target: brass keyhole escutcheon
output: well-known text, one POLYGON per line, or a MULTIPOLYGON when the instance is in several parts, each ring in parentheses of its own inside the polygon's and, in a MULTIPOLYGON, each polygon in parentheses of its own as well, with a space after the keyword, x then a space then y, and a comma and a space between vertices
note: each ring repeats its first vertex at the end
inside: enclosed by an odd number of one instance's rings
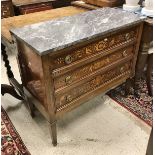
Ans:
POLYGON ((127 56, 127 51, 125 49, 122 54, 124 57, 127 56))
POLYGON ((73 56, 69 55, 67 57, 66 55, 65 62, 67 64, 73 63, 72 62, 73 58, 71 57, 73 56))
POLYGON ((67 76, 65 79, 65 81, 67 84, 71 83, 71 76, 67 76))
POLYGON ((129 40, 130 38, 130 34, 128 32, 125 36, 126 40, 129 40))
POLYGON ((66 96, 66 100, 67 102, 71 102, 72 100, 72 99, 71 95, 67 95, 69 96, 66 96))

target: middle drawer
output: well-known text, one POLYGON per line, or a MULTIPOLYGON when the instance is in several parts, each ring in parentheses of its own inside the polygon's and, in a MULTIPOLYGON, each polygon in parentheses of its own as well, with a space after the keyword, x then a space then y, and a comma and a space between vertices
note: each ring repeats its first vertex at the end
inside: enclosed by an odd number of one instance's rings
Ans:
POLYGON ((120 61, 128 57, 132 57, 133 49, 133 45, 128 47, 121 49, 111 54, 105 56, 84 66, 78 68, 73 71, 71 71, 65 74, 55 78, 54 80, 55 90, 62 89, 72 84, 81 80, 90 75, 91 75, 101 69, 102 69, 107 66, 115 64, 115 62, 120 61))

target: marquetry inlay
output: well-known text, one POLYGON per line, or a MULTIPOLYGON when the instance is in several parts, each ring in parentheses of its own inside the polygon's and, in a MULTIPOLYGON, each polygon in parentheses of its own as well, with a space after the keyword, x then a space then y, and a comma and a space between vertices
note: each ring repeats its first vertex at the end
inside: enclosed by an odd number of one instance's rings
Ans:
POLYGON ((112 64, 117 61, 121 60, 121 59, 126 57, 132 54, 133 48, 132 46, 126 49, 127 50, 122 49, 122 50, 111 54, 103 57, 97 60, 96 61, 84 66, 77 69, 66 74, 59 77, 54 80, 55 82, 55 88, 57 89, 68 85, 78 80, 80 80, 94 72, 104 67, 112 64))
POLYGON ((136 28, 129 31, 123 32, 122 33, 113 35, 114 36, 107 37, 102 40, 95 43, 89 45, 78 50, 72 51, 69 53, 65 55, 60 55, 57 57, 53 58, 54 63, 56 66, 56 68, 61 67, 61 66, 70 64, 76 61, 92 55, 92 54, 96 54, 103 51, 104 50, 108 50, 118 47, 116 46, 120 46, 135 39, 137 34, 137 30, 136 28))
POLYGON ((130 62, 126 63, 126 64, 119 66, 116 67, 118 68, 112 69, 109 71, 105 73, 100 74, 95 77, 91 80, 87 82, 82 85, 72 89, 73 90, 66 92, 68 93, 63 93, 63 95, 62 96, 58 96, 57 99, 57 107, 61 107, 63 105, 68 103, 85 94, 92 91, 105 84, 108 82, 112 81, 113 79, 114 78, 121 75, 122 74, 126 74, 128 73, 129 75, 130 69, 130 62))
POLYGON ((61 8, 58 13, 55 12, 57 17, 53 15, 52 18, 57 18, 56 20, 50 20, 33 25, 28 25, 23 27, 11 29, 11 33, 15 38, 17 46, 17 56, 21 78, 22 83, 23 93, 20 93, 24 98, 26 100, 32 116, 34 116, 34 106, 43 114, 49 124, 53 145, 56 146, 57 142, 57 137, 56 124, 59 118, 63 117, 68 112, 76 108, 87 101, 100 94, 108 91, 126 82, 125 90, 126 94, 129 92, 130 84, 129 80, 135 76, 135 68, 144 22, 140 15, 124 11, 122 9, 112 8, 103 8, 79 14, 72 16, 70 13, 72 9, 67 8, 61 12, 61 8), (63 19, 58 17, 65 16, 63 19))

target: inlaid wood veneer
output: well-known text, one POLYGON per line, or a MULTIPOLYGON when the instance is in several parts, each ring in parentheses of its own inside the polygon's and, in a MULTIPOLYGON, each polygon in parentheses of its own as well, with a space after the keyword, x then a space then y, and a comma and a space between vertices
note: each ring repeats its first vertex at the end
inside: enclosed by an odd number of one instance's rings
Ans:
MULTIPOLYGON (((54 146, 57 145, 57 139, 56 122, 66 113, 79 106, 83 103, 98 95, 111 89, 127 81, 135 75, 135 67, 143 25, 143 19, 138 15, 129 12, 125 12, 120 9, 103 8, 96 10, 83 13, 78 15, 66 17, 32 25, 29 25, 22 28, 15 29, 11 31, 12 35, 16 41, 17 49, 17 55, 24 93, 29 105, 35 105, 38 110, 43 114, 49 123, 52 140, 54 146)), ((33 112, 33 108, 31 108, 31 112, 33 112)), ((128 82, 126 84, 127 87, 128 82)))

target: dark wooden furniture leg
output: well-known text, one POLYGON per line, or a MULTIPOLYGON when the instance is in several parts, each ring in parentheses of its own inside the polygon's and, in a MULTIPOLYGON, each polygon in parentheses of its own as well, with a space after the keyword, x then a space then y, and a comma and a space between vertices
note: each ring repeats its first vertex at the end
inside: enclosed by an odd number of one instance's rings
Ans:
POLYGON ((34 105, 30 102, 28 100, 25 96, 21 85, 20 85, 14 77, 13 73, 11 69, 10 62, 9 64, 8 56, 6 52, 5 47, 2 43, 1 45, 3 58, 3 62, 4 61, 7 72, 7 74, 9 81, 11 85, 1 84, 1 94, 3 95, 7 93, 11 95, 20 100, 25 100, 28 106, 28 108, 30 112, 31 117, 33 118, 35 116, 34 111, 34 105), (19 92, 20 95, 18 95, 19 92), (18 93, 17 92, 18 90, 18 93))
POLYGON ((9 62, 7 53, 6 52, 5 47, 2 43, 1 46, 1 50, 3 58, 3 62, 4 61, 7 72, 8 79, 9 78, 14 78, 13 71, 12 73, 11 67, 9 62))
POLYGON ((23 99, 22 97, 18 95, 13 86, 12 86, 5 84, 1 84, 1 94, 3 95, 7 93, 20 100, 24 100, 23 99))
POLYGON ((149 139, 148 145, 147 148, 146 155, 153 155, 153 129, 152 127, 151 133, 149 139))
POLYGON ((153 21, 151 20, 146 20, 144 24, 142 35, 140 46, 140 47, 137 60, 135 75, 135 80, 134 78, 135 82, 134 87, 136 97, 139 94, 137 93, 139 88, 138 89, 138 84, 137 84, 139 80, 143 77, 144 72, 144 68, 147 63, 148 55, 148 51, 150 47, 150 43, 152 42, 153 38, 153 21))
POLYGON ((26 102, 31 116, 33 118, 35 117, 35 113, 34 110, 35 112, 35 107, 33 103, 32 104, 30 100, 29 102, 29 99, 25 96, 24 95, 24 99, 26 102))
POLYGON ((152 77, 153 73, 153 54, 149 54, 148 57, 147 70, 147 76, 146 74, 147 82, 148 92, 150 96, 153 96, 153 88, 152 84, 153 80, 152 82, 153 78, 153 75, 152 77))
MULTIPOLYGON (((14 78, 13 71, 12 73, 11 67, 9 63, 8 56, 5 50, 5 46, 2 44, 1 45, 1 50, 3 58, 3 62, 4 61, 7 72, 7 75, 9 79, 10 79, 14 78)), ((13 86, 8 85, 4 84, 1 84, 1 94, 3 95, 7 93, 11 95, 20 100, 23 100, 23 98, 19 95, 18 94, 13 86)))
POLYGON ((52 123, 49 123, 50 130, 52 142, 53 146, 57 146, 57 135, 56 122, 52 123))
POLYGON ((130 78, 126 80, 125 87, 125 96, 126 96, 132 93, 131 90, 133 86, 132 79, 130 78))
POLYGON ((139 93, 138 93, 140 88, 139 87, 139 82, 143 77, 144 79, 144 69, 147 63, 148 56, 149 46, 150 48, 150 43, 141 43, 139 52, 137 62, 135 75, 135 79, 133 80, 135 80, 134 84, 135 82, 134 87, 134 95, 137 97, 139 97, 139 93))

